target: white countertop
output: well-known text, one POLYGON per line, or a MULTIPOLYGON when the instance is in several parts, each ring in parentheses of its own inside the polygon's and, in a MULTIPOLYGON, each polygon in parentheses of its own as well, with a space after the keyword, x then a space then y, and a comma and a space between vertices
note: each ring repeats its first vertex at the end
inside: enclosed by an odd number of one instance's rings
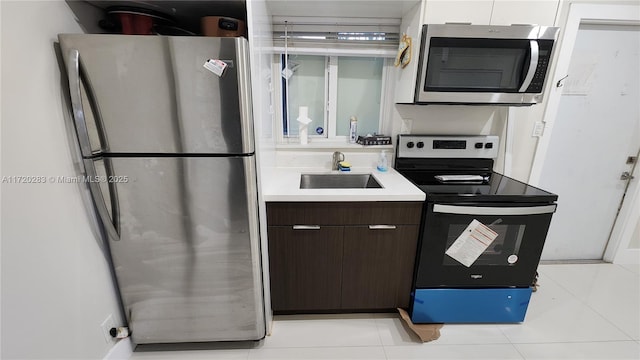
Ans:
POLYGON ((376 169, 368 167, 353 167, 350 172, 344 172, 346 174, 372 174, 384 188, 352 189, 300 189, 300 174, 338 174, 343 172, 326 170, 316 168, 276 167, 262 173, 262 185, 263 197, 266 202, 297 202, 320 201, 329 202, 342 201, 346 202, 361 201, 425 201, 425 193, 418 188, 397 172, 391 168, 386 172, 381 172, 376 169))

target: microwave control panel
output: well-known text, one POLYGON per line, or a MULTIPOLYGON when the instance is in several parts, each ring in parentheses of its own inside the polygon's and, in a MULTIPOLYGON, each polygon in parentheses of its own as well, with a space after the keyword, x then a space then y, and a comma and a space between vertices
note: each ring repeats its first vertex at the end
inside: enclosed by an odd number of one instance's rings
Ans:
POLYGON ((538 40, 539 54, 537 67, 533 78, 531 83, 525 92, 528 93, 542 93, 544 86, 544 82, 547 74, 553 46, 554 40, 538 40))

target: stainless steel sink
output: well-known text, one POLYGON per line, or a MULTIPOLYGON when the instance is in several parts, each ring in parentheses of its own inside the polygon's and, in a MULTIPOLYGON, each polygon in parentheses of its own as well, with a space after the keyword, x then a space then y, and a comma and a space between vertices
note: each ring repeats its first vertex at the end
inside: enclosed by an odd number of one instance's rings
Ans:
POLYGON ((379 182, 370 174, 301 174, 300 189, 347 189, 358 188, 362 189, 367 188, 382 188, 379 182))

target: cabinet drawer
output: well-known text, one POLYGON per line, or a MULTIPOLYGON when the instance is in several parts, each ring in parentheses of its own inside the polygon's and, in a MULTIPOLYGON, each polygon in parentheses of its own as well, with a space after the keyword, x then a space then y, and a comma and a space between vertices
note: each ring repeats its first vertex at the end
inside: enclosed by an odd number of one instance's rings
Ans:
POLYGON ((419 224, 422 210, 423 202, 306 202, 302 203, 294 202, 267 203, 267 219, 268 225, 358 225, 394 224, 398 225, 419 224))

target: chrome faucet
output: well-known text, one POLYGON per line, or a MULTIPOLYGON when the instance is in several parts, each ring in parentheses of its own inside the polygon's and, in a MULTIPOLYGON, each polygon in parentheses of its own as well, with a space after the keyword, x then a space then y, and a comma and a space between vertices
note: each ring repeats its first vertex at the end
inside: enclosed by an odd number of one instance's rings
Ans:
POLYGON ((332 158, 332 170, 338 170, 338 166, 339 162, 346 160, 344 154, 338 151, 337 151, 333 153, 332 158))

